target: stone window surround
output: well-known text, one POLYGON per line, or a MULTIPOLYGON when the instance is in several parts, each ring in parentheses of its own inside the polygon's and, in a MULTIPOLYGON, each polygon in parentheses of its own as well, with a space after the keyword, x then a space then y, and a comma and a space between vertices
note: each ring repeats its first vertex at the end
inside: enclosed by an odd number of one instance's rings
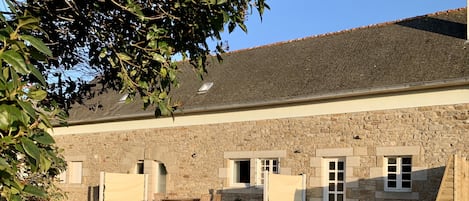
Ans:
POLYGON ((337 177, 339 173, 342 173, 344 176, 343 180, 339 180, 338 178, 334 181, 332 183, 336 185, 342 184, 342 191, 337 191, 338 187, 336 186, 333 194, 336 196, 342 195, 342 197, 345 201, 346 195, 346 187, 347 189, 346 176, 347 175, 346 168, 347 166, 345 157, 329 157, 327 158, 323 158, 323 173, 324 177, 322 177, 324 186, 323 191, 323 195, 324 199, 327 199, 330 194, 329 186, 331 182, 329 178, 329 173, 330 175, 331 171, 329 167, 329 162, 335 162, 336 168, 335 166, 335 170, 332 170, 332 173, 334 173, 336 178, 337 177), (338 169, 338 162, 342 162, 344 166, 342 170, 338 169))
POLYGON ((81 188, 84 187, 84 183, 85 183, 84 179, 88 176, 89 170, 86 165, 86 156, 84 155, 80 155, 76 156, 65 156, 65 161, 68 167, 70 167, 72 162, 81 162, 81 168, 82 166, 81 175, 81 183, 70 183, 71 174, 72 174, 69 169, 65 170, 62 174, 64 174, 65 180, 65 181, 59 184, 63 185, 65 187, 77 188, 81 188))
POLYGON ((403 170, 403 166, 408 166, 412 167, 412 163, 406 164, 402 163, 404 158, 409 158, 412 160, 412 156, 386 156, 384 159, 384 163, 383 168, 385 172, 384 183, 384 188, 385 192, 411 192, 412 190, 412 178, 410 178, 410 183, 410 187, 404 187, 402 186, 404 181, 405 181, 409 182, 409 180, 405 180, 401 175, 404 173, 411 174, 412 171, 408 172, 407 172, 403 170), (390 172, 395 175, 396 178, 390 180, 388 175, 390 173, 388 169, 390 166, 394 166, 396 168, 394 172, 390 172), (393 187, 388 187, 388 186, 387 182, 391 180, 395 182, 395 186, 393 187), (389 164, 388 161, 393 158, 395 160, 395 164, 389 164))
MULTIPOLYGON (((225 188, 240 187, 232 184, 232 177, 231 179, 233 161, 243 159, 249 159, 251 162, 251 180, 250 178, 251 183, 246 187, 256 186, 257 174, 256 168, 258 159, 278 159, 278 165, 280 174, 284 174, 288 175, 291 174, 291 168, 283 167, 281 164, 282 158, 286 158, 287 153, 286 150, 270 150, 266 151, 240 151, 224 152, 224 158, 226 162, 226 168, 219 168, 219 178, 226 179, 225 188)), ((261 187, 260 185, 256 187, 261 187)))
MULTIPOLYGON (((360 156, 372 156, 369 155, 366 147, 351 147, 349 148, 334 148, 316 149, 316 156, 310 158, 310 167, 314 168, 316 173, 309 178, 309 187, 317 188, 318 187, 322 187, 323 180, 321 176, 322 174, 323 158, 338 157, 344 157, 346 162, 346 178, 347 188, 359 188, 358 182, 359 178, 353 175, 353 170, 356 168, 360 168, 360 156)), ((370 166, 370 179, 383 180, 384 176, 384 156, 402 156, 404 155, 412 157, 412 181, 427 181, 427 172, 425 167, 419 167, 420 163, 420 158, 421 148, 418 146, 389 146, 385 147, 376 147, 377 167, 370 166)), ((419 200, 419 192, 391 192, 377 191, 375 194, 375 198, 382 199, 402 199, 419 200)), ((319 197, 312 197, 310 200, 318 201, 324 199, 319 197)))
MULTIPOLYGON (((370 168, 370 177, 379 180, 383 180, 383 186, 386 178, 386 170, 385 157, 390 156, 410 156, 412 159, 412 183, 415 181, 423 181, 427 180, 426 171, 424 167, 417 167, 420 163, 420 146, 389 146, 385 147, 376 147, 376 152, 378 163, 376 168, 370 168)), ((380 191, 376 191, 375 194, 375 198, 380 199, 398 199, 419 200, 419 192, 402 192, 380 191)))
MULTIPOLYGON (((355 168, 360 168, 360 156, 366 156, 368 152, 365 147, 350 147, 348 148, 330 148, 316 149, 315 157, 310 157, 310 167, 313 168, 315 173, 309 179, 309 187, 316 188, 324 188, 325 184, 325 180, 323 176, 325 171, 325 160, 332 158, 340 158, 344 159, 345 163, 345 176, 346 188, 356 188, 359 186, 358 183, 359 178, 354 176, 353 173, 355 168)), ((321 197, 313 197, 309 199, 316 201, 321 201, 324 199, 321 197)), ((323 191, 321 196, 324 196, 324 189, 323 191)))

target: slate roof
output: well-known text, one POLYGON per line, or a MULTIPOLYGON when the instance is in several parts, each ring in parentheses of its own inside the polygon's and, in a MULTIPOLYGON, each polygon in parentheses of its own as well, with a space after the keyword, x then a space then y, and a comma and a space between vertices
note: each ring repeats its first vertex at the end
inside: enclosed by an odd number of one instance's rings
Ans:
MULTIPOLYGON (((212 111, 210 110, 250 107, 271 104, 278 104, 303 100, 322 99, 365 93, 377 93, 391 90, 412 89, 421 86, 429 86, 435 83, 447 83, 469 80, 469 60, 466 42, 466 9, 457 9, 408 19, 295 40, 223 54, 224 61, 220 64, 214 59, 209 61, 208 73, 203 81, 199 80, 189 68, 183 67, 179 76, 181 87, 173 91, 174 100, 181 100, 184 105, 182 113, 212 111), (196 94, 203 82, 214 82, 213 87, 205 94, 196 94)), ((141 102, 127 105, 117 102, 123 95, 110 91, 90 100, 83 105, 75 105, 70 112, 70 122, 103 121, 118 120, 124 118, 149 118, 153 113, 152 109, 143 112, 141 102)))

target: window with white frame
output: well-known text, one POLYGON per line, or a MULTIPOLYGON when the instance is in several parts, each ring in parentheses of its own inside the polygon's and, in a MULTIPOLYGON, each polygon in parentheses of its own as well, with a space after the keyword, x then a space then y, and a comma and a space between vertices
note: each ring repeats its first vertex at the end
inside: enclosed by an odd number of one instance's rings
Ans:
POLYGON ((83 169, 83 162, 81 161, 71 161, 69 164, 69 175, 68 180, 70 184, 80 184, 82 183, 83 169))
POLYGON ((232 161, 232 186, 240 186, 245 187, 249 186, 250 182, 251 166, 250 159, 238 159, 232 161))
POLYGON ((345 191, 346 193, 345 186, 345 163, 344 159, 340 158, 329 158, 325 160, 325 173, 324 177, 326 185, 324 188, 324 201, 345 201, 345 191))
POLYGON ((256 184, 258 185, 262 185, 264 184, 265 172, 266 171, 270 173, 277 174, 279 173, 279 163, 278 159, 257 159, 257 166, 256 171, 257 169, 256 176, 256 184))
POLYGON ((279 158, 252 158, 254 159, 248 158, 250 159, 235 159, 231 160, 232 171, 231 186, 238 187, 249 187, 252 183, 258 186, 262 186, 264 183, 264 179, 265 177, 264 172, 267 171, 271 173, 278 174, 279 172, 279 158), (251 182, 251 178, 256 179, 251 182))
POLYGON ((384 159, 386 173, 385 182, 385 191, 396 192, 411 192, 412 186, 411 173, 412 175, 412 158, 409 156, 388 156, 390 157, 385 157, 385 161, 384 159))

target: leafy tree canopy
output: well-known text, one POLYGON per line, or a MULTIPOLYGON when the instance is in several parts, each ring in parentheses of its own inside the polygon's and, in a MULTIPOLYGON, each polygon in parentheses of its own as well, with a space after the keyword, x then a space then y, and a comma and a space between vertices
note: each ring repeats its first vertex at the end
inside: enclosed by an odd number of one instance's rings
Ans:
POLYGON ((218 54, 223 52, 220 33, 226 28, 230 32, 237 27, 247 32, 245 24, 248 15, 256 8, 261 17, 265 8, 269 8, 263 0, 111 0, 85 1, 63 0, 42 0, 8 1, 11 12, 0 14, 0 62, 2 66, 0 74, 0 200, 56 200, 64 195, 54 185, 55 178, 65 169, 65 162, 49 132, 53 127, 53 123, 63 120, 63 109, 67 110, 74 101, 81 101, 90 85, 80 78, 83 74, 68 76, 64 73, 70 70, 91 72, 91 76, 99 76, 104 87, 112 87, 130 95, 128 101, 140 94, 145 107, 152 105, 156 106, 157 114, 167 115, 172 113, 174 106, 169 100, 171 88, 177 85, 178 63, 172 60, 177 55, 189 60, 200 77, 206 71, 205 62, 210 52, 206 40, 210 38, 219 42, 214 53, 218 54))
POLYGON ((252 13, 252 9, 256 9, 262 18, 265 8, 269 8, 263 0, 104 0, 92 1, 58 0, 29 0, 24 4, 19 4, 22 10, 26 10, 41 18, 41 28, 48 33, 42 37, 49 42, 55 59, 40 65, 42 72, 48 72, 48 76, 60 76, 60 82, 55 89, 56 98, 66 110, 73 101, 79 101, 83 96, 77 89, 83 90, 90 87, 79 80, 74 80, 63 76, 63 70, 76 69, 90 71, 100 75, 103 84, 117 88, 122 92, 130 94, 129 101, 138 93, 142 98, 145 108, 151 105, 155 105, 157 109, 157 114, 169 115, 175 105, 170 103, 168 96, 172 87, 177 85, 177 63, 173 62, 175 55, 189 60, 200 77, 205 71, 205 62, 211 50, 207 44, 207 39, 218 41, 218 45, 214 51, 218 55, 224 51, 220 33, 226 28, 231 33, 237 26, 247 33, 247 28, 244 24, 248 14, 252 13))

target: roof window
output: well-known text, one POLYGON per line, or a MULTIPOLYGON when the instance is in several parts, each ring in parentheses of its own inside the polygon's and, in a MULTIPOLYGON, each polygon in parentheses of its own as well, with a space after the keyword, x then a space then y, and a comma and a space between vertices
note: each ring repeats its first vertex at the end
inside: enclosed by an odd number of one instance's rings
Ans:
POLYGON ((203 83, 201 87, 199 88, 197 93, 199 94, 203 94, 207 93, 209 89, 213 86, 213 82, 205 82, 207 83, 203 83))
POLYGON ((124 103, 126 100, 129 94, 128 93, 124 94, 119 100, 119 103, 124 103))

